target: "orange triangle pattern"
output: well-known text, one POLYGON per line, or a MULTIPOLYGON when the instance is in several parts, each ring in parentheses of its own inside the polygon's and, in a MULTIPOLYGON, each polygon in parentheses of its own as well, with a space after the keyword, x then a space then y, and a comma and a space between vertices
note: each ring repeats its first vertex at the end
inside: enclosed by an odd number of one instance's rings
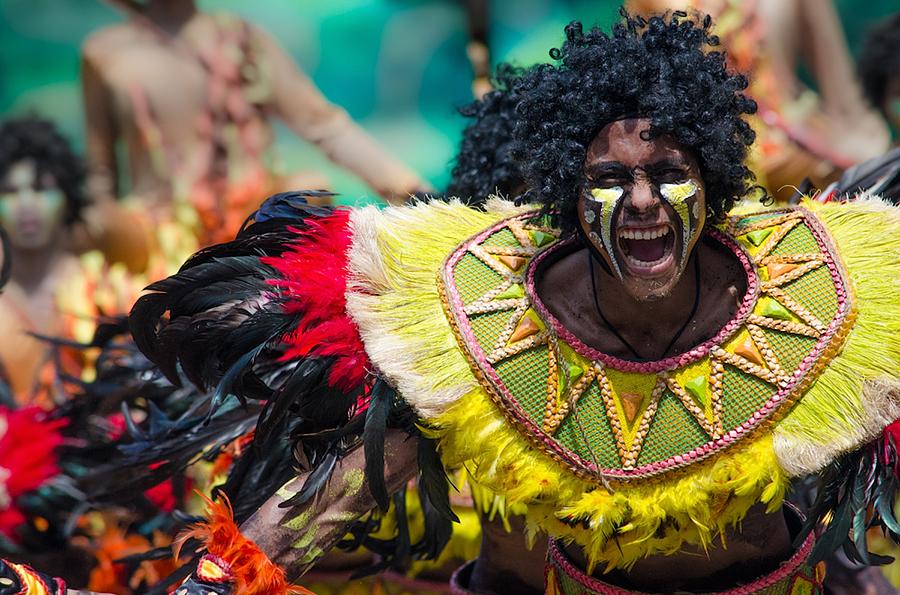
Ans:
POLYGON ((526 314, 522 317, 509 339, 508 344, 513 344, 538 333, 541 329, 533 319, 532 317, 526 314))

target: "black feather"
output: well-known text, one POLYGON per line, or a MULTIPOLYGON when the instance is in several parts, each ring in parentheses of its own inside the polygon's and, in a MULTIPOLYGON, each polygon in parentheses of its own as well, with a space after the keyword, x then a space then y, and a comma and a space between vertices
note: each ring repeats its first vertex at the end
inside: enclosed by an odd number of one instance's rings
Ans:
POLYGON ((389 497, 386 485, 384 471, 384 441, 388 418, 396 392, 384 381, 378 378, 372 388, 363 434, 363 442, 365 457, 365 473, 369 490, 381 510, 387 512, 389 505, 389 497))
POLYGON ((250 220, 260 224, 272 219, 288 219, 305 218, 310 216, 317 217, 325 216, 333 210, 329 207, 318 207, 309 205, 305 197, 326 198, 336 196, 335 194, 324 190, 300 190, 276 194, 268 198, 242 225, 241 231, 245 230, 250 220))
POLYGON ((316 462, 313 470, 307 478, 303 486, 300 491, 289 499, 279 504, 279 507, 284 508, 303 505, 313 498, 325 485, 332 475, 339 457, 338 447, 334 446, 324 454, 321 460, 316 462))

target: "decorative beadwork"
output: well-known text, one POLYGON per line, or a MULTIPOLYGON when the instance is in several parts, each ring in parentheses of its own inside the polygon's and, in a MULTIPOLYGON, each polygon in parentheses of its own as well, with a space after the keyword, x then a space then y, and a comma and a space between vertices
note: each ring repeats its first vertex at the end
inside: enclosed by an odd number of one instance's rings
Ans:
POLYGON ((574 240, 560 241, 558 231, 538 225, 533 212, 505 220, 463 243, 446 261, 441 276, 441 293, 455 333, 478 378, 500 409, 536 446, 586 480, 602 483, 600 478, 624 480, 663 474, 709 458, 784 414, 843 343, 854 318, 850 288, 831 243, 813 215, 801 208, 734 218, 710 236, 732 252, 745 270, 747 290, 735 315, 713 338, 685 353, 654 362, 636 362, 619 359, 584 345, 570 329, 563 328, 534 293, 535 271, 544 259, 574 240), (473 257, 501 276, 493 286, 486 287, 473 266, 459 264, 473 257), (467 288, 483 288, 479 296, 467 288), (477 337, 491 337, 482 344, 477 337))
MULTIPOLYGON (((823 563, 814 566, 807 563, 814 545, 814 535, 810 534, 789 560, 780 565, 776 570, 755 580, 749 584, 718 592, 719 595, 818 595, 824 592, 823 585, 825 574, 823 563)), ((618 587, 587 574, 573 563, 557 541, 551 540, 549 545, 547 563, 545 569, 545 595, 637 595, 638 592, 618 587)))

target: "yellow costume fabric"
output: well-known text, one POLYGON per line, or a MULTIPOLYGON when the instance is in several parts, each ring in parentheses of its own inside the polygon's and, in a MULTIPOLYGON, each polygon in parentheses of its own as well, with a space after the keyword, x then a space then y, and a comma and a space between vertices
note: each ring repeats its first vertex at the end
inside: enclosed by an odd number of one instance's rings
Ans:
MULTIPOLYGON (((510 505, 526 505, 530 528, 581 545, 592 566, 626 567, 646 555, 676 553, 685 543, 704 546, 742 519, 749 507, 761 502, 778 510, 791 477, 816 471, 840 454, 864 444, 898 416, 896 370, 900 369, 900 303, 895 299, 900 271, 900 216, 897 209, 875 201, 833 205, 808 204, 796 211, 737 216, 720 227, 719 233, 737 242, 756 272, 761 293, 750 314, 771 320, 769 311, 781 311, 764 298, 787 305, 786 328, 824 334, 816 325, 828 323, 814 304, 805 307, 782 296, 790 283, 801 288, 817 275, 832 273, 845 284, 846 298, 822 348, 807 361, 775 371, 765 344, 757 355, 775 387, 787 382, 788 367, 797 369, 790 392, 764 421, 707 457, 642 477, 589 476, 535 445, 534 435, 518 429, 491 396, 492 386, 462 348, 444 306, 446 287, 438 280, 449 255, 467 240, 504 220, 529 211, 495 199, 483 213, 457 203, 420 205, 389 210, 364 209, 351 214, 354 238, 349 257, 351 275, 347 296, 348 311, 357 323, 371 361, 417 411, 438 440, 444 464, 468 469, 481 490, 495 495, 510 505), (829 258, 797 252, 791 245, 800 218, 822 234, 829 258)), ((552 245, 558 233, 536 221, 510 233, 518 240, 491 257, 512 271, 528 266, 524 261, 552 245)), ((740 350, 737 328, 717 346, 730 365, 741 366, 755 357, 740 350)), ((539 316, 525 325, 532 338, 551 333, 539 316)), ((510 291, 509 300, 520 299, 512 283, 496 292, 510 291)), ((472 290, 487 292, 490 284, 472 290)))

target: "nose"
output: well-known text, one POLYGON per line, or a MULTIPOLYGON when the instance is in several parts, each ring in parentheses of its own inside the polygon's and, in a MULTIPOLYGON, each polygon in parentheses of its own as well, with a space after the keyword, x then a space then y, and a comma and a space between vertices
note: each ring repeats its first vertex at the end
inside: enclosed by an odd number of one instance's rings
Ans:
POLYGON ((633 185, 629 197, 624 206, 629 213, 634 216, 643 216, 655 214, 661 205, 660 199, 656 195, 650 182, 645 179, 636 179, 633 185))

